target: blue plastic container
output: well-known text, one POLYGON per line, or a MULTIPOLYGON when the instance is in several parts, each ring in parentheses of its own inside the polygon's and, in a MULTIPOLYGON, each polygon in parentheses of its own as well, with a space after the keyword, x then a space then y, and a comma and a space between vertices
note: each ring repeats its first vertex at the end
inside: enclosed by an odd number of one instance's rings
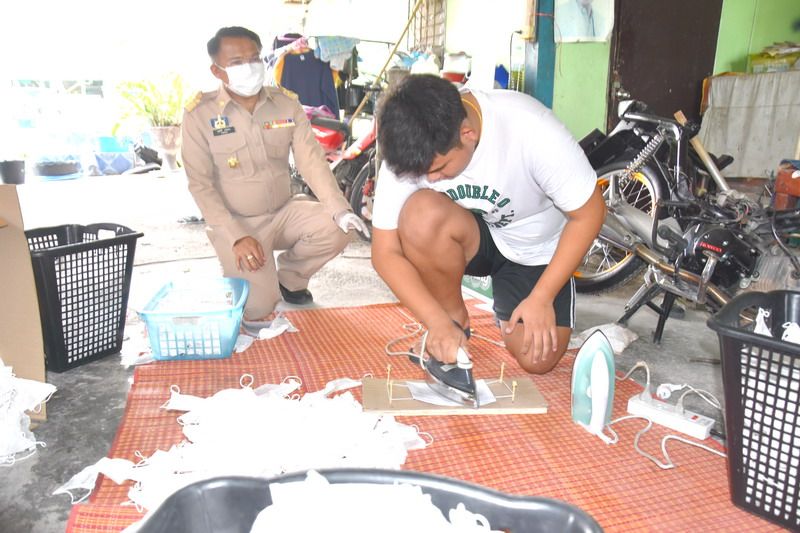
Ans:
POLYGON ((97 151, 107 153, 122 153, 131 151, 131 142, 129 138, 121 138, 110 136, 101 136, 97 138, 97 151))
POLYGON ((188 277, 181 280, 168 283, 162 287, 139 314, 146 324, 153 356, 157 360, 198 360, 227 358, 232 355, 242 319, 244 306, 249 292, 249 284, 246 280, 235 278, 188 277))

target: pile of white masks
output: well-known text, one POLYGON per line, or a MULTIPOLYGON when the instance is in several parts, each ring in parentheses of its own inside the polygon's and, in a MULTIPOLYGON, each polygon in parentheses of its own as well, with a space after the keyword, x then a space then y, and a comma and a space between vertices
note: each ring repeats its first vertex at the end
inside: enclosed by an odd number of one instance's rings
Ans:
POLYGON ((25 411, 40 412, 42 404, 48 400, 56 390, 55 386, 45 383, 16 377, 13 373, 12 367, 6 366, 0 359, 0 466, 10 466, 19 461, 26 459, 36 453, 37 445, 44 446, 43 442, 37 441, 30 429, 30 418, 25 411))
POLYGON ((297 392, 301 384, 297 378, 287 378, 281 383, 252 387, 252 375, 242 377, 242 388, 222 390, 207 398, 182 394, 176 386, 172 386, 170 398, 161 408, 185 412, 175 419, 182 427, 185 440, 165 451, 158 450, 148 457, 138 453, 140 460, 137 464, 127 460, 106 458, 86 468, 53 494, 69 494, 74 502, 83 500, 90 495, 99 472, 120 484, 127 480, 136 482, 127 494, 131 503, 141 509, 154 510, 172 493, 193 482, 220 476, 249 476, 269 478, 289 472, 329 468, 367 468, 398 469, 405 463, 408 451, 425 448, 431 438, 414 427, 396 422, 393 416, 364 411, 349 391, 330 397, 333 393, 361 385, 359 381, 346 378, 329 382, 324 389, 300 396, 297 392))
POLYGON ((428 533, 490 533, 490 526, 487 519, 481 515, 472 513, 461 503, 448 511, 448 518, 432 503, 431 498, 417 486, 405 484, 330 483, 317 472, 311 471, 303 482, 270 483, 271 505, 260 512, 252 526, 251 533, 266 533, 278 531, 317 531, 359 533, 370 533, 378 531, 385 533, 423 532, 428 533))

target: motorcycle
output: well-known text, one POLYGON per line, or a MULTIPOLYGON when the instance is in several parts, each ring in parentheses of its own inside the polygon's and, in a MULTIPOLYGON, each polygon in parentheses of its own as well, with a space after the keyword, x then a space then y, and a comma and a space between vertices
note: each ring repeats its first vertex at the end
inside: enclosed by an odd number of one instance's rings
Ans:
MULTIPOLYGON (((350 203, 353 210, 370 226, 372 217, 372 199, 374 195, 374 184, 378 164, 376 136, 377 132, 376 123, 374 117, 368 131, 353 141, 350 123, 314 114, 310 120, 315 137, 325 151, 326 158, 342 193, 350 203)), ((303 194, 313 197, 313 193, 292 164, 290 175, 293 194, 303 194)), ((382 88, 367 89, 373 91, 375 99, 382 88)))
POLYGON ((596 292, 622 284, 645 269, 642 285, 628 302, 619 322, 623 324, 644 305, 655 310, 660 317, 652 341, 659 343, 667 320, 677 297, 702 305, 711 312, 718 310, 737 292, 748 290, 800 289, 800 261, 787 244, 800 228, 800 209, 779 210, 765 204, 763 197, 752 199, 730 187, 719 171, 733 161, 729 156, 716 157, 707 152, 695 136, 700 128, 678 113, 675 120, 653 115, 642 102, 630 100, 619 104, 620 123, 606 136, 595 130, 580 142, 598 176, 598 183, 605 197, 608 212, 603 226, 575 275, 577 291, 596 292), (653 301, 661 295, 663 299, 660 306, 653 301))

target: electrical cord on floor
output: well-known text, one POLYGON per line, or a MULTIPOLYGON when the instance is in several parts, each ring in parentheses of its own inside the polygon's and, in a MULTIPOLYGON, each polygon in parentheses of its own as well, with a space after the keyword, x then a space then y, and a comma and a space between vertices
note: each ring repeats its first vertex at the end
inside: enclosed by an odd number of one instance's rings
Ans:
POLYGON ((392 346, 402 341, 416 337, 423 331, 422 325, 416 322, 413 322, 402 325, 403 329, 412 331, 409 333, 393 339, 386 343, 384 350, 387 355, 392 356, 401 356, 403 355, 419 357, 419 355, 408 350, 404 351, 395 351, 391 349, 392 346))
POLYGON ((727 441, 725 433, 712 428, 710 431, 710 434, 715 437, 723 441, 727 441))
POLYGON ((634 366, 630 368, 628 372, 622 377, 616 377, 616 381, 623 381, 629 378, 634 371, 640 368, 644 368, 646 372, 646 383, 644 389, 640 395, 644 399, 651 399, 651 378, 649 366, 643 361, 638 361, 634 366))
MULTIPOLYGON (((384 350, 387 355, 392 356, 407 356, 420 357, 420 354, 409 351, 395 351, 391 348, 396 344, 405 340, 413 338, 423 332, 423 348, 420 353, 424 353, 424 345, 428 331, 424 329, 423 325, 410 316, 401 309, 397 309, 402 315, 411 321, 401 326, 409 333, 393 339, 386 343, 384 350)), ((470 338, 479 339, 499 347, 505 347, 505 344, 478 334, 472 333, 470 338)))
MULTIPOLYGON (((635 415, 626 415, 610 422, 605 426, 613 436, 612 444, 617 442, 619 438, 617 433, 612 429, 612 425, 625 420, 636 419, 646 420, 647 425, 636 434, 634 440, 634 449, 641 455, 653 462, 661 469, 671 469, 677 467, 671 459, 667 451, 667 441, 675 440, 703 449, 721 457, 725 458, 726 454, 702 444, 688 440, 678 435, 668 435, 662 438, 661 443, 662 455, 666 462, 663 462, 656 457, 646 452, 639 447, 639 441, 644 434, 652 428, 653 423, 651 419, 643 416, 635 415)), ((676 405, 682 412, 683 408, 683 399, 689 394, 695 393, 716 408, 721 409, 720 402, 709 392, 701 389, 697 389, 687 384, 680 385, 670 384, 662 384, 659 388, 660 397, 668 397, 675 390, 688 389, 680 397, 676 405)), ((646 383, 643 392, 639 395, 643 399, 652 400, 650 391, 651 379, 649 366, 643 361, 639 361, 622 377, 617 377, 616 381, 622 381, 629 378, 634 371, 640 368, 644 368, 646 372, 646 383)))
POLYGON ((723 410, 721 404, 715 396, 706 390, 697 389, 689 385, 685 385, 686 390, 679 398, 676 404, 676 406, 682 414, 684 411, 683 402, 685 397, 690 394, 696 394, 713 407, 719 410, 723 410))
POLYGON ((667 451, 666 443, 670 440, 676 440, 705 450, 721 457, 726 458, 726 454, 705 445, 691 441, 680 436, 674 435, 668 435, 662 438, 661 445, 662 455, 666 462, 663 462, 656 457, 646 452, 639 447, 639 441, 642 436, 652 428, 653 422, 647 417, 635 415, 627 415, 609 422, 606 427, 614 436, 617 441, 619 436, 611 427, 612 425, 625 420, 636 419, 646 420, 647 424, 644 428, 637 432, 634 438, 634 447, 637 452, 654 463, 660 468, 665 470, 675 468, 677 466, 671 459, 667 451))

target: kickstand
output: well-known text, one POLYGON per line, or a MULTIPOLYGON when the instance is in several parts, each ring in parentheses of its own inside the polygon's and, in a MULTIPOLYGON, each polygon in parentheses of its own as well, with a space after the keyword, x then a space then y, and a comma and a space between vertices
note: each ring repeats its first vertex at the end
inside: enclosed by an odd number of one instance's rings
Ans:
POLYGON ((624 314, 616 321, 622 325, 626 325, 628 321, 641 307, 645 305, 656 312, 659 316, 658 322, 652 340, 654 344, 660 344, 664 328, 666 321, 669 316, 675 301, 675 295, 666 291, 659 285, 655 284, 649 286, 643 285, 634 295, 626 305, 624 314), (663 292, 664 297, 660 306, 652 301, 663 292))

